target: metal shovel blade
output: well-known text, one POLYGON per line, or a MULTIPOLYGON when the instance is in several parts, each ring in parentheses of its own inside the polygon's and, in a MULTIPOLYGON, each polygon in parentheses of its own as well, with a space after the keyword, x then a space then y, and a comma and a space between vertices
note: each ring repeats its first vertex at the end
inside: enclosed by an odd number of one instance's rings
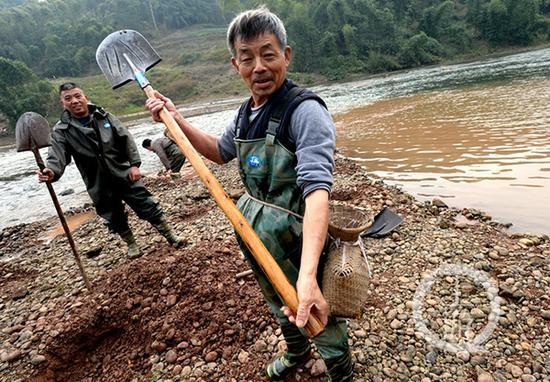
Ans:
POLYGON ((129 58, 139 71, 144 72, 148 70, 161 61, 160 57, 145 38, 139 32, 132 30, 122 30, 109 34, 101 43, 96 52, 96 61, 114 90, 135 79, 135 75, 133 70, 128 63, 124 55, 129 58))
POLYGON ((31 151, 34 149, 51 146, 50 140, 51 142, 50 127, 48 121, 40 114, 33 112, 26 112, 20 116, 16 124, 16 148, 18 152, 25 151, 31 151))
POLYGON ((360 236, 365 237, 380 238, 386 236, 399 226, 403 221, 401 217, 387 207, 384 207, 376 216, 374 219, 374 223, 365 231, 360 236))

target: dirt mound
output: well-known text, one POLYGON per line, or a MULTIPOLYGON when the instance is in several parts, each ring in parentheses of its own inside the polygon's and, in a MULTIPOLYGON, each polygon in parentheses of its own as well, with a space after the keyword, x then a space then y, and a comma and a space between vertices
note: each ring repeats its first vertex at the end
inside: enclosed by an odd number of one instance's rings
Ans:
POLYGON ((51 324, 60 331, 46 351, 48 366, 39 371, 33 381, 116 381, 131 380, 133 376, 153 375, 151 358, 162 355, 168 362, 185 366, 205 358, 211 362, 220 358, 225 361, 212 366, 208 380, 217 380, 223 376, 239 376, 240 380, 255 380, 263 368, 264 360, 251 355, 245 366, 238 363, 238 350, 251 346, 265 327, 274 324, 255 281, 251 278, 241 285, 235 280, 235 275, 246 267, 244 261, 234 254, 239 252, 235 244, 231 248, 214 242, 196 246, 179 252, 177 258, 168 248, 121 266, 101 280, 96 281, 97 288, 92 295, 80 298, 77 302, 65 301, 59 309, 66 313, 51 324), (74 308, 67 310, 66 304, 74 308))

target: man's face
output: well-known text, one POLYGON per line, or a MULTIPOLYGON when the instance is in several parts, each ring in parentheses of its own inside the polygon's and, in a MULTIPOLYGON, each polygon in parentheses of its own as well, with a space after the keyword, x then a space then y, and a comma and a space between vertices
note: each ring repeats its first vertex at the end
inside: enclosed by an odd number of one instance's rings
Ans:
POLYGON ((274 34, 269 33, 267 34, 262 34, 255 38, 248 41, 239 40, 235 42, 236 57, 232 57, 232 63, 252 93, 253 100, 256 107, 261 105, 273 94, 278 90, 283 83, 285 79, 287 69, 290 62, 291 49, 288 45, 282 52, 278 40, 274 34))
POLYGON ((80 88, 72 88, 74 89, 66 90, 62 91, 60 95, 60 101, 63 108, 69 111, 71 115, 75 117, 80 118, 88 116, 89 112, 87 104, 88 103, 88 99, 80 88))

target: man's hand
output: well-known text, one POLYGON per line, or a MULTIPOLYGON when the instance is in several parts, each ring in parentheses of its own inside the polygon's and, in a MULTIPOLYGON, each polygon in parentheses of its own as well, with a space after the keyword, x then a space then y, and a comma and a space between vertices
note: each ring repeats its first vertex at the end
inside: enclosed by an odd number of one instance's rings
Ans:
POLYGON ((298 310, 296 316, 286 305, 282 309, 283 313, 288 317, 290 322, 294 323, 297 327, 302 328, 305 326, 308 320, 310 313, 313 313, 316 317, 320 319, 323 325, 326 325, 328 321, 329 306, 321 292, 316 279, 312 278, 298 279, 297 284, 297 291, 299 303, 298 310))
POLYGON ((41 171, 37 171, 38 178, 39 182, 51 182, 53 179, 55 175, 53 171, 52 170, 48 168, 45 168, 41 171))
POLYGON ((165 107, 174 117, 177 112, 176 108, 172 101, 157 91, 154 92, 156 98, 148 98, 145 103, 145 106, 150 112, 154 121, 158 122, 162 122, 159 113, 165 107))
POLYGON ((141 175, 139 167, 135 166, 131 166, 129 170, 128 175, 129 178, 132 183, 139 181, 141 179, 141 175))

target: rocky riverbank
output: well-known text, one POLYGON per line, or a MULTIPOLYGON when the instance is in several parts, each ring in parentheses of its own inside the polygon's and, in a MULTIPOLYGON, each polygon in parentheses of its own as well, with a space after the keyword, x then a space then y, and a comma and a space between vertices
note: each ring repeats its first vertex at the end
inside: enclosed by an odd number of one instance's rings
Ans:
MULTIPOLYGON (((118 237, 107 233, 99 218, 92 218, 73 232, 86 270, 94 288, 89 294, 79 275, 66 239, 62 236, 44 242, 44 233, 57 224, 55 219, 7 228, 0 232, 0 381, 262 381, 265 362, 286 346, 252 276, 235 277, 248 268, 239 251, 232 229, 196 177, 184 176, 180 179, 146 178, 147 185, 161 203, 176 228, 191 244, 175 251, 153 228, 130 213, 130 220, 145 255, 133 261, 124 258, 125 246, 118 237)), ((511 234, 481 211, 449 209, 438 200, 425 204, 367 174, 349 161, 338 158, 333 200, 359 206, 373 214, 388 205, 405 219, 403 224, 392 234, 382 239, 364 239, 373 272, 368 300, 361 318, 350 321, 349 328, 358 381, 549 381, 550 361, 549 237, 511 234)), ((288 381, 323 381, 324 365, 316 353, 288 381)), ((235 169, 212 167, 230 195, 242 193, 235 169)))

